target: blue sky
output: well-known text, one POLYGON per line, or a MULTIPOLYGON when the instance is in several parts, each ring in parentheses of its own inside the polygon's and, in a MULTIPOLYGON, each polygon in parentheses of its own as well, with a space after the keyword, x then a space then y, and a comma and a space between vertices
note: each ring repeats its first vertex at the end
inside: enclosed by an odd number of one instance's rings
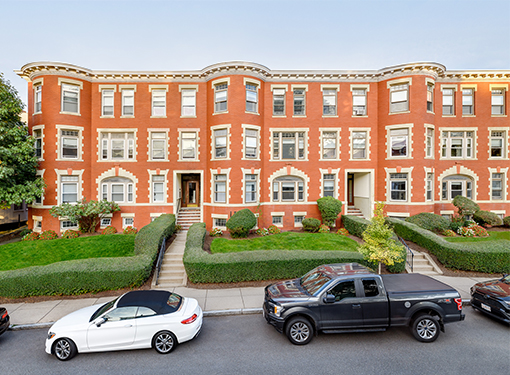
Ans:
POLYGON ((510 0, 325 0, 303 1, 296 0, 164 1, 95 1, 91 0, 45 1, 0 1, 2 28, 0 71, 18 90, 22 99, 26 102, 27 86, 13 71, 30 62, 43 61, 65 62, 92 69, 119 70, 179 70, 200 69, 215 63, 234 60, 252 61, 274 69, 376 69, 415 61, 431 61, 443 64, 449 69, 510 69, 510 0))

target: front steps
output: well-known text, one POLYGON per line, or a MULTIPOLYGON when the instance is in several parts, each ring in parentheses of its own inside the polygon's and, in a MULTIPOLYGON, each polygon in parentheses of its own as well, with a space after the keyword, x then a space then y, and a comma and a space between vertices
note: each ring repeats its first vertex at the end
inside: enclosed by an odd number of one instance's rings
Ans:
POLYGON ((181 226, 181 231, 187 231, 192 224, 201 222, 201 207, 181 207, 179 211, 177 216, 177 220, 176 224, 181 226))
POLYGON ((186 286, 187 278, 183 262, 183 256, 185 247, 187 232, 180 231, 175 238, 165 253, 162 264, 157 286, 155 283, 157 278, 154 275, 153 280, 152 289, 168 289, 180 286, 186 286))
POLYGON ((406 271, 409 273, 418 273, 431 276, 435 276, 443 274, 441 270, 435 263, 429 255, 425 253, 421 253, 413 250, 414 257, 413 258, 413 268, 412 272, 410 266, 406 263, 406 271))
POLYGON ((353 206, 348 206, 347 209, 347 215, 356 216, 360 217, 364 219, 366 219, 365 218, 361 210, 353 206))

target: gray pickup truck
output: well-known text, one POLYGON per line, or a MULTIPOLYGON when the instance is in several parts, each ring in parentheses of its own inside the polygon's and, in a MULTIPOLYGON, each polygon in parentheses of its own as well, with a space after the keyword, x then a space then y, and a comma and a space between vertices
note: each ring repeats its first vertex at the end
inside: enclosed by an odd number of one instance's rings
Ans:
POLYGON ((444 329, 444 324, 464 320, 465 316, 462 312, 462 303, 460 295, 455 289, 428 276, 416 274, 379 275, 356 263, 323 265, 312 270, 302 277, 269 285, 265 289, 265 298, 263 309, 265 319, 280 332, 284 332, 293 344, 302 345, 309 343, 317 332, 331 333, 377 331, 383 331, 392 326, 409 326, 415 338, 423 342, 433 342, 444 329))

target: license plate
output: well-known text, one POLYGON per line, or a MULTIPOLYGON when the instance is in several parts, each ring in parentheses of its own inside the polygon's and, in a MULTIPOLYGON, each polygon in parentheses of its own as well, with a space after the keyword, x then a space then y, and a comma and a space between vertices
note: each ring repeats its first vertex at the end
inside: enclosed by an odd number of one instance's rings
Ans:
POLYGON ((483 303, 481 303, 481 307, 485 310, 491 312, 491 307, 483 303))

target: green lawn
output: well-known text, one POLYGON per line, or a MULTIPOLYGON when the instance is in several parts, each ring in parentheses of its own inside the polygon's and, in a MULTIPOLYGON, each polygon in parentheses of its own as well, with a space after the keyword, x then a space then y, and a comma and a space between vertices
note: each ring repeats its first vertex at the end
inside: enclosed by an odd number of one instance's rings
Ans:
POLYGON ((81 237, 74 239, 62 239, 30 241, 23 241, 0 246, 0 271, 10 270, 23 268, 31 266, 39 266, 67 260, 82 259, 104 257, 125 257, 134 255, 134 245, 135 235, 101 235, 85 237, 81 237))
POLYGON ((350 238, 332 233, 307 233, 286 232, 279 234, 266 236, 253 239, 244 239, 230 240, 223 238, 216 238, 211 242, 211 253, 221 253, 236 252, 258 250, 328 250, 351 251, 358 251, 358 243, 350 238))
POLYGON ((479 242, 494 241, 505 240, 510 241, 510 231, 491 231, 487 233, 489 233, 489 237, 445 237, 444 239, 450 242, 463 242, 461 243, 470 242, 479 242))

